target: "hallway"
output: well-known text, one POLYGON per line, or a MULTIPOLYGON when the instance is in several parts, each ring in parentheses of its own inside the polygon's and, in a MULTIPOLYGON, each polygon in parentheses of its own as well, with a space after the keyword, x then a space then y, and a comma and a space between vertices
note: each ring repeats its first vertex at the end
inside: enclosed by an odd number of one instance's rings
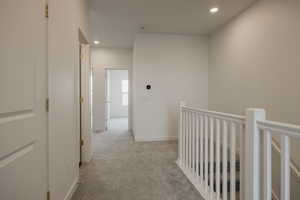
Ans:
POLYGON ((94 152, 93 159, 89 164, 82 167, 81 172, 81 182, 72 200, 197 200, 202 199, 198 193, 188 181, 175 164, 177 157, 177 142, 163 142, 135 143, 132 136, 128 132, 117 130, 113 130, 103 133, 95 134, 94 139, 94 152))
POLYGON ((122 130, 128 130, 128 118, 113 118, 108 120, 108 130, 110 130, 110 132, 114 132, 119 131, 119 132, 123 133, 122 130))

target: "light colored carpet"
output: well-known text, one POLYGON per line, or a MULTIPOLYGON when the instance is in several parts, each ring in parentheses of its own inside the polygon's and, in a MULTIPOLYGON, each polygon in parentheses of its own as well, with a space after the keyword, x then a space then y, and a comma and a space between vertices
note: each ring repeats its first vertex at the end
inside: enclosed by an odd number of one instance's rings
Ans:
POLYGON ((181 172, 175 163, 177 156, 177 142, 163 142, 135 143, 131 135, 127 132, 119 130, 96 134, 94 140, 94 153, 93 160, 88 164, 83 166, 81 170, 81 182, 72 199, 73 200, 202 200, 202 198, 181 172))

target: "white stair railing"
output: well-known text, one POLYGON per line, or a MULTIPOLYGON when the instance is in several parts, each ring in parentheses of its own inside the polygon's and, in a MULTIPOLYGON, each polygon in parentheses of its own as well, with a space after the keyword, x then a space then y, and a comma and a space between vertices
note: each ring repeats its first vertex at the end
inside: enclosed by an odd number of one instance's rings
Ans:
POLYGON ((272 136, 276 135, 280 137, 281 147, 281 153, 280 192, 280 200, 290 200, 290 192, 291 188, 290 185, 291 169, 297 172, 295 165, 291 162, 290 149, 290 138, 299 139, 300 137, 300 126, 265 120, 265 111, 260 109, 247 109, 246 114, 246 140, 247 142, 246 151, 245 190, 245 200, 251 200, 255 199, 260 200, 272 200, 272 136))
POLYGON ((178 165, 184 173, 205 199, 216 199, 231 200, 242 199, 243 190, 240 190, 243 186, 243 171, 236 172, 243 169, 242 150, 244 148, 239 148, 239 153, 237 147, 243 146, 244 137, 245 117, 234 115, 191 108, 181 104, 180 109, 180 123, 179 146, 179 152, 178 165), (239 158, 239 165, 237 169, 237 158, 239 158), (237 194, 237 188, 240 192, 237 194))
POLYGON ((290 200, 290 179, 291 175, 290 154, 290 142, 291 138, 300 138, 300 126, 296 126, 294 125, 276 122, 265 120, 257 120, 258 128, 263 136, 264 140, 264 144, 263 149, 264 154, 263 161, 264 159, 263 167, 264 171, 263 176, 264 183, 263 192, 263 200, 271 200, 272 192, 272 159, 272 135, 279 135, 281 144, 281 182, 280 186, 281 192, 280 191, 281 200, 290 200))
POLYGON ((241 116, 204 110, 188 107, 181 103, 180 108, 180 117, 179 146, 178 159, 177 163, 180 168, 199 192, 205 200, 268 200, 272 200, 272 136, 275 134, 280 136, 281 144, 281 200, 290 200, 290 166, 294 166, 290 160, 290 138, 300 138, 300 126, 269 121, 265 119, 265 111, 261 109, 247 109, 245 117, 241 116), (238 159, 239 167, 237 167, 237 161, 238 159))

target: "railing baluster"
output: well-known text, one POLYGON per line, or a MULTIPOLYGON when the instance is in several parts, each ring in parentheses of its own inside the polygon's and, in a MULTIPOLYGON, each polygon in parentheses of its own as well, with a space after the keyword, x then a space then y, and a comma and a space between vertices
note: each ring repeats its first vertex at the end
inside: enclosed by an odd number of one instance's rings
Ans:
POLYGON ((216 188, 217 200, 221 199, 220 198, 220 161, 221 163, 220 158, 220 148, 221 150, 220 143, 220 120, 217 119, 216 122, 216 188))
POLYGON ((204 118, 202 114, 200 117, 200 181, 203 187, 203 168, 204 162, 203 164, 204 152, 203 153, 204 146, 203 134, 204 130, 204 118))
POLYGON ((187 167, 189 170, 190 166, 190 110, 187 114, 187 167))
POLYGON ((195 113, 192 113, 192 171, 194 175, 195 173, 195 113))
POLYGON ((197 134, 197 114, 195 111, 194 116, 194 143, 193 141, 194 147, 194 166, 193 164, 194 168, 194 173, 196 178, 197 176, 197 168, 196 170, 197 160, 196 162, 197 158, 196 156, 197 154, 197 146, 196 142, 197 134))
POLYGON ((180 105, 180 111, 179 126, 179 139, 178 137, 179 142, 178 140, 179 143, 178 147, 179 151, 179 161, 182 166, 183 160, 183 152, 182 154, 183 150, 183 112, 181 104, 180 105))
POLYGON ((245 145, 244 141, 245 137, 244 136, 245 131, 244 130, 244 124, 240 124, 240 144, 239 148, 240 152, 239 157, 240 165, 239 170, 240 168, 240 198, 241 200, 244 199, 244 167, 245 157, 244 152, 245 145))
POLYGON ((235 123, 232 123, 231 125, 230 132, 231 130, 230 137, 230 173, 230 200, 235 200, 236 198, 236 127, 235 123))
POLYGON ((264 174, 263 172, 264 178, 264 184, 263 192, 264 200, 271 200, 272 198, 272 139, 271 132, 267 130, 267 131, 264 132, 264 142, 263 151, 264 155, 263 159, 264 167, 263 165, 264 174))
POLYGON ((185 128, 185 111, 183 111, 182 118, 183 119, 182 128, 183 131, 181 132, 183 133, 182 136, 182 165, 185 166, 185 147, 186 149, 185 140, 186 133, 185 128))
POLYGON ((204 150, 205 156, 205 164, 204 168, 205 172, 204 176, 205 180, 205 190, 207 193, 208 189, 208 118, 209 117, 205 116, 205 126, 204 124, 205 131, 204 129, 205 133, 204 137, 205 143, 205 152, 204 150))
POLYGON ((209 118, 210 128, 209 127, 210 131, 210 165, 209 163, 210 169, 210 179, 209 183, 210 189, 210 196, 211 200, 213 198, 214 190, 214 124, 214 120, 213 118, 209 118))
POLYGON ((196 115, 196 120, 195 118, 196 122, 196 178, 198 181, 199 175, 199 116, 197 112, 196 115))
POLYGON ((282 135, 281 138, 282 153, 281 158, 281 200, 290 200, 290 140, 288 136, 282 135))
POLYGON ((192 164, 192 112, 190 112, 189 119, 189 168, 191 172, 192 164))
POLYGON ((228 196, 227 187, 227 171, 228 167, 227 162, 227 147, 228 149, 227 138, 228 131, 227 122, 225 121, 223 121, 223 152, 223 159, 222 168, 223 172, 222 189, 223 199, 221 200, 227 200, 227 194, 228 196))
POLYGON ((184 143, 185 145, 184 152, 185 150, 184 155, 185 159, 184 160, 184 165, 187 169, 188 157, 188 112, 185 112, 185 132, 184 141, 185 139, 184 143))
POLYGON ((206 200, 236 200, 236 198, 243 200, 260 200, 262 195, 264 200, 272 200, 272 133, 281 134, 281 200, 290 200, 290 165, 294 166, 290 160, 290 137, 300 137, 300 126, 293 125, 265 120, 265 111, 261 109, 247 109, 246 117, 186 107, 181 104, 180 111, 179 135, 178 148, 178 165, 206 200), (236 196, 237 156, 239 155, 239 184, 240 193, 239 197, 236 196), (261 144, 260 139, 261 131, 265 131, 262 135, 264 144, 261 144), (261 159, 260 150, 263 146, 263 151, 264 159, 261 159))

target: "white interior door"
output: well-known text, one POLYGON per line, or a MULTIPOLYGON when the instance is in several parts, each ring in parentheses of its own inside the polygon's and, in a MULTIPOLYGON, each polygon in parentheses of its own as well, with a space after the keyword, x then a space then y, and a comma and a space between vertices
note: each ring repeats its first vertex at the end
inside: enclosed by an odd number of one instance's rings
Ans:
POLYGON ((80 85, 81 89, 81 123, 81 139, 85 142, 82 144, 84 144, 81 149, 82 153, 82 162, 88 162, 91 160, 92 152, 92 134, 91 113, 91 76, 90 55, 90 49, 89 45, 85 44, 81 44, 81 77, 80 85))
POLYGON ((47 185, 47 177, 46 128, 47 118, 45 104, 47 91, 46 84, 46 66, 45 62, 46 48, 46 19, 44 15, 45 2, 42 0, 28 0, 24 1, 16 0, 0 0, 0 22, 1 26, 0 41, 0 141, 0 200, 42 200, 46 199, 47 185))

